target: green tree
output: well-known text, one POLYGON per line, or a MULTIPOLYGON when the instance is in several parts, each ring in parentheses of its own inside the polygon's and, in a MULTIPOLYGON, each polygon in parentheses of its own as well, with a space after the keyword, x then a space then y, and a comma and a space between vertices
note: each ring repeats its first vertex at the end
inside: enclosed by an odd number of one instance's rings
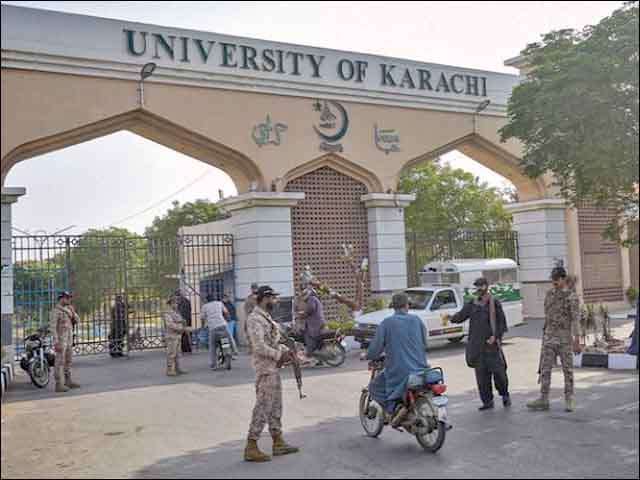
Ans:
POLYGON ((69 263, 69 285, 74 294, 74 303, 78 309, 80 314, 95 314, 102 310, 107 310, 116 294, 125 291, 132 280, 128 272, 136 270, 136 266, 144 263, 145 253, 144 239, 125 229, 112 227, 104 230, 92 229, 87 231, 77 239, 70 238, 70 243, 66 252, 59 255, 55 262, 60 264, 69 263))
MULTIPOLYGON (((551 32, 542 36, 542 41, 528 45, 522 53, 527 75, 526 79, 514 89, 508 105, 509 122, 501 131, 502 141, 515 137, 524 143, 523 167, 532 178, 551 171, 562 195, 573 206, 587 204, 615 209, 617 216, 606 231, 607 236, 619 241, 624 228, 638 220, 638 189, 639 175, 638 124, 639 102, 638 92, 639 52, 638 2, 629 2, 594 26, 587 26, 580 31, 569 29, 551 32)), ((628 242, 638 242, 637 233, 628 242)))
POLYGON ((407 209, 405 213, 407 230, 434 235, 438 235, 466 230, 484 231, 489 230, 511 230, 511 216, 504 208, 505 200, 500 190, 490 187, 470 173, 434 162, 428 162, 405 173, 400 181, 399 192, 416 194, 416 199, 407 209))
MULTIPOLYGON (((149 250, 154 253, 150 258, 149 268, 147 270, 149 281, 161 296, 166 295, 177 288, 179 284, 176 276, 180 274, 180 256, 183 251, 183 246, 178 238, 178 232, 181 227, 192 226, 211 222, 221 218, 220 212, 216 204, 202 198, 193 202, 188 202, 184 204, 174 201, 171 208, 162 216, 156 217, 150 226, 146 228, 145 234, 149 239, 149 250)), ((196 285, 190 286, 197 289, 196 285)))
POLYGON ((427 263, 435 259, 448 258, 516 257, 515 244, 510 234, 511 226, 511 216, 504 208, 507 199, 502 191, 489 186, 470 173, 434 162, 430 162, 415 168, 404 174, 399 183, 399 192, 416 194, 416 200, 406 209, 405 216, 408 236, 407 249, 407 259, 409 267, 409 280, 412 285, 420 284, 416 273, 427 263))
POLYGON ((178 232, 181 227, 191 226, 211 222, 221 217, 218 208, 215 203, 203 199, 199 199, 194 202, 188 202, 181 205, 178 201, 174 201, 171 208, 162 216, 156 217, 150 226, 146 228, 145 235, 149 237, 169 239, 175 239, 178 232))

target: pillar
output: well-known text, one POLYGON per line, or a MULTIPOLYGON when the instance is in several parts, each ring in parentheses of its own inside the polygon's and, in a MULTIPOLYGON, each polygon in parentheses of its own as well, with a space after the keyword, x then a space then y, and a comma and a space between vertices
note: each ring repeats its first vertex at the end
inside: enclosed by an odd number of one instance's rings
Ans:
POLYGON ((1 193, 0 213, 1 227, 0 247, 1 267, 1 285, 0 289, 1 305, 1 331, 2 345, 6 355, 3 363, 9 361, 14 357, 12 331, 14 312, 14 308, 13 291, 14 285, 12 255, 12 205, 17 202, 18 198, 26 193, 25 188, 2 188, 1 193))
POLYGON ((386 194, 375 193, 365 195, 361 198, 367 208, 368 220, 370 274, 372 296, 389 296, 394 292, 407 287, 407 261, 405 237, 405 226, 404 209, 415 199, 415 195, 386 194))
POLYGON ((220 201, 217 205, 231 214, 231 232, 234 237, 234 260, 236 305, 240 322, 240 336, 243 340, 245 319, 243 303, 250 291, 251 284, 269 285, 281 294, 281 302, 285 303, 292 300, 294 295, 293 260, 291 217, 291 208, 304 198, 304 193, 294 192, 250 192, 220 201))
MULTIPOLYGON (((562 260, 568 268, 570 274, 579 274, 581 271, 574 271, 576 259, 580 258, 574 255, 570 257, 569 252, 573 254, 580 251, 578 245, 569 245, 567 210, 565 201, 556 199, 545 199, 508 205, 507 209, 513 214, 513 227, 518 233, 521 290, 523 298, 523 312, 525 317, 543 318, 544 314, 544 298, 551 285, 550 274, 557 260, 562 260)), ((573 234, 571 239, 575 242, 573 234)))

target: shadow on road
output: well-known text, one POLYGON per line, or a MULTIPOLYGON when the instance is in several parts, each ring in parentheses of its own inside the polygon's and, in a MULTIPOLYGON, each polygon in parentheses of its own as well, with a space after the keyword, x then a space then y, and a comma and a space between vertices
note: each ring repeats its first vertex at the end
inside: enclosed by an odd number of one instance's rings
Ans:
MULTIPOLYGON (((553 391, 556 395, 550 412, 527 412, 524 403, 532 398, 530 392, 513 393, 514 406, 506 411, 501 406, 492 411, 481 413, 476 411, 477 398, 474 392, 450 397, 450 416, 455 427, 448 433, 444 448, 437 454, 425 453, 412 436, 386 428, 377 440, 365 436, 357 417, 333 418, 312 426, 286 432, 288 442, 301 447, 300 454, 276 458, 265 464, 248 464, 242 460, 244 441, 240 440, 162 460, 134 473, 135 478, 436 478, 526 478, 539 477, 558 478, 581 477, 638 478, 638 408, 637 379, 626 375, 607 375, 608 384, 603 385, 603 377, 595 377, 583 383, 578 410, 572 414, 564 413, 561 391, 553 391), (617 401, 603 410, 602 394, 617 401)), ((270 453, 270 438, 265 434, 259 443, 264 452, 270 453)))

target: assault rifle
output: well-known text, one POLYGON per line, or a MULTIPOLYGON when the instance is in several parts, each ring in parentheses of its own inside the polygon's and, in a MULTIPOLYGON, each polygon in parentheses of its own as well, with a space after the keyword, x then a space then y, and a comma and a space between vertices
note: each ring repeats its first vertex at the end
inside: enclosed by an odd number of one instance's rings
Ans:
POLYGON ((284 335, 283 338, 282 343, 288 348, 291 353, 291 364, 296 380, 300 399, 307 398, 302 392, 303 381, 302 380, 302 374, 300 362, 298 354, 297 345, 294 339, 288 335, 284 335))

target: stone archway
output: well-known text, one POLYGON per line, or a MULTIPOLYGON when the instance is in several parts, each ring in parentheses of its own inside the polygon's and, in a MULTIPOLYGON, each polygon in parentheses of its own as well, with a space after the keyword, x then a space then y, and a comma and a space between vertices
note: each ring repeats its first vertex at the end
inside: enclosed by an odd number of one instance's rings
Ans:
POLYGON ((222 144, 189 130, 166 119, 142 109, 138 109, 73 129, 42 138, 30 141, 15 148, 6 154, 2 159, 0 170, 3 186, 9 170, 15 165, 30 158, 108 135, 119 131, 126 130, 225 171, 232 178, 239 192, 248 191, 251 183, 255 182, 257 188, 264 189, 264 177, 258 166, 246 156, 222 144))
POLYGON ((306 174, 317 170, 321 168, 326 167, 350 177, 365 185, 369 193, 376 192, 382 192, 383 188, 382 184, 376 175, 372 172, 336 154, 330 153, 303 164, 289 171, 281 181, 281 186, 284 188, 292 181, 306 174))
POLYGON ((396 185, 403 173, 424 162, 432 161, 438 157, 454 150, 458 151, 511 181, 515 186, 521 201, 529 201, 543 199, 549 195, 549 188, 544 178, 532 179, 525 174, 519 164, 519 159, 507 150, 477 134, 470 134, 410 160, 403 165, 396 178, 396 185))

